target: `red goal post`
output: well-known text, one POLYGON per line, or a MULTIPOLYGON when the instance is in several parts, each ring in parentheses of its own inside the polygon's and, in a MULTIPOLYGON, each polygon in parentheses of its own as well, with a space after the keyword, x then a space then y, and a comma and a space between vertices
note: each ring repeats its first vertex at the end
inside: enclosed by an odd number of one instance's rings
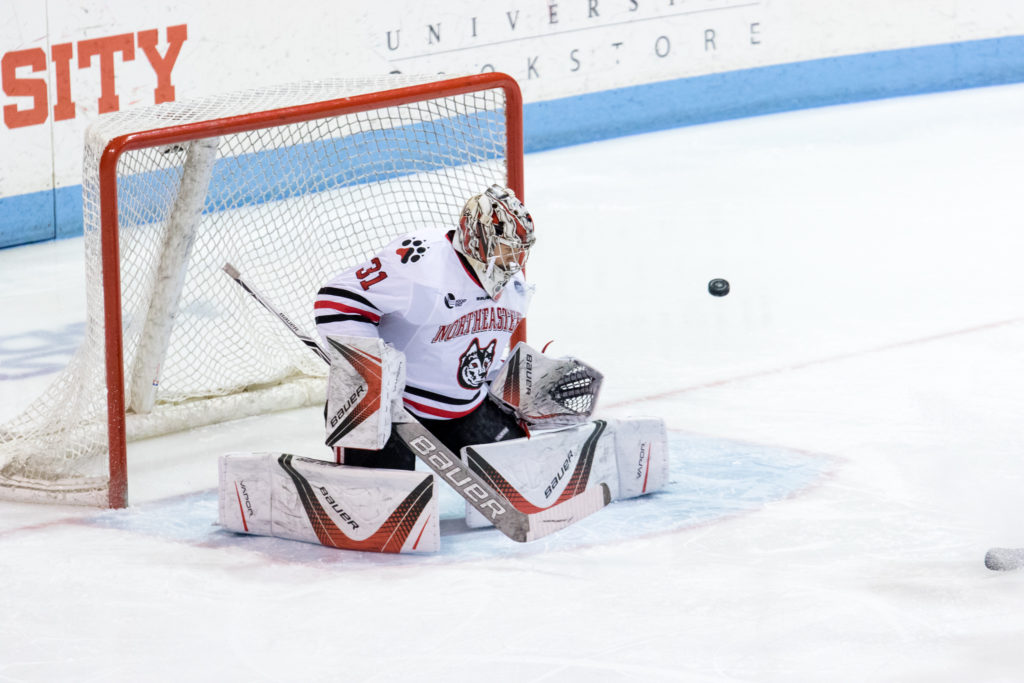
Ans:
POLYGON ((123 123, 102 119, 87 133, 86 154, 83 189, 87 254, 95 241, 98 265, 87 265, 87 291, 102 283, 89 305, 85 345, 62 378, 14 422, 0 426, 0 496, 124 507, 128 504, 127 445, 130 440, 321 400, 322 371, 303 345, 279 337, 228 294, 210 272, 231 258, 268 288, 287 287, 287 315, 312 327, 312 295, 328 276, 365 258, 393 238, 419 227, 453 227, 463 200, 497 181, 524 196, 522 98, 517 83, 506 74, 490 73, 433 80, 426 77, 326 81, 149 108, 142 115, 123 112, 123 123), (96 449, 107 451, 107 472, 97 472, 96 449), (91 358, 87 346, 102 338, 102 358, 91 358), (91 429, 91 421, 105 418, 105 437, 91 429), (297 399, 276 389, 299 386, 297 399), (99 372, 101 388, 88 378, 99 372), (74 411, 56 408, 74 402, 74 411))

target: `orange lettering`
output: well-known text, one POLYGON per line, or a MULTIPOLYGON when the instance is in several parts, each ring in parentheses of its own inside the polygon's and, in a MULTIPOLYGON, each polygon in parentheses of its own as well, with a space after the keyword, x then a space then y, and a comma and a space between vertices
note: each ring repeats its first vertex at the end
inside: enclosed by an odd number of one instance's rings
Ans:
POLYGON ((63 43, 51 46, 51 56, 54 64, 55 80, 55 100, 53 110, 55 121, 71 119, 75 118, 76 108, 71 96, 70 63, 73 56, 73 43, 63 43))
POLYGON ((6 53, 0 61, 0 73, 5 94, 15 97, 33 97, 34 104, 33 108, 20 110, 15 104, 3 106, 3 117, 5 125, 10 129, 41 124, 47 119, 47 87, 45 78, 30 79, 17 77, 16 70, 21 67, 31 67, 31 72, 46 71, 46 55, 42 48, 34 48, 6 53))
POLYGON ((98 110, 100 114, 119 110, 119 99, 116 93, 114 58, 114 52, 122 52, 122 60, 126 62, 134 60, 134 49, 135 37, 133 33, 118 35, 81 41, 78 44, 79 54, 78 61, 79 69, 91 67, 92 57, 98 55, 99 59, 101 80, 101 95, 98 101, 98 110))
POLYGON ((158 37, 158 29, 152 29, 138 32, 138 46, 141 48, 157 76, 157 86, 154 91, 154 104, 175 101, 175 89, 171 82, 171 72, 179 55, 183 43, 187 38, 187 25, 176 25, 166 28, 168 47, 166 52, 162 57, 157 49, 158 37))

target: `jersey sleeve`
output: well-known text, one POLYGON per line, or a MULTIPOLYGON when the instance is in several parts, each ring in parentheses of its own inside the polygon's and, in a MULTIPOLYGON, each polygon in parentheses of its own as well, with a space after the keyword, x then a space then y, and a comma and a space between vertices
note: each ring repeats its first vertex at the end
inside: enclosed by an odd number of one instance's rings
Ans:
POLYGON ((410 296, 410 283, 402 277, 402 271, 394 267, 391 250, 385 249, 367 262, 343 272, 333 278, 319 291, 314 304, 314 311, 317 330, 326 345, 326 335, 351 335, 365 337, 379 337, 378 330, 382 317, 403 310, 408 304, 410 296))

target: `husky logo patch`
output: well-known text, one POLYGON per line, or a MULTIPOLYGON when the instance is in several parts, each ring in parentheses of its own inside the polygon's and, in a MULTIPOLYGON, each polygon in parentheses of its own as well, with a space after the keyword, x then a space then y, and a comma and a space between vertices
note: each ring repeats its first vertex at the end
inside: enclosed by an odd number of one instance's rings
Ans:
POLYGON ((494 358, 496 347, 496 340, 493 340, 481 350, 478 339, 474 338, 469 346, 460 358, 458 377, 459 384, 463 387, 469 389, 477 389, 485 383, 487 373, 494 358))

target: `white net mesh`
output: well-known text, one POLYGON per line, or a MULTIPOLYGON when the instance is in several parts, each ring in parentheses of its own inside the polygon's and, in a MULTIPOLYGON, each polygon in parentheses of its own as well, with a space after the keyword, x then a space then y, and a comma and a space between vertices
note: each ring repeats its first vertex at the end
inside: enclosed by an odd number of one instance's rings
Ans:
MULTIPOLYGON (((465 200, 493 183, 507 184, 505 99, 500 87, 466 94, 218 136, 209 142, 217 149, 208 180, 184 173, 193 143, 163 144, 122 154, 118 166, 118 210, 125 384, 130 386, 135 367, 155 358, 160 372, 152 410, 145 413, 143 391, 126 386, 128 440, 136 439, 238 417, 322 402, 325 366, 275 319, 260 309, 220 268, 229 260, 284 313, 312 333, 312 304, 317 290, 332 275, 363 260, 394 237, 421 227, 452 227, 465 200), (176 243, 172 212, 179 211, 190 182, 206 191, 197 225, 176 243), (148 318, 173 321, 165 356, 142 342, 148 318), (185 272, 179 300, 166 273, 185 272), (177 266, 174 253, 189 255, 177 266)), ((119 135, 378 92, 437 79, 400 77, 387 79, 318 82, 125 112, 102 118, 87 134, 83 174, 88 309, 85 342, 64 372, 22 415, 0 427, 0 496, 104 504, 108 475, 107 415, 98 172, 100 156, 108 142, 119 135)))

